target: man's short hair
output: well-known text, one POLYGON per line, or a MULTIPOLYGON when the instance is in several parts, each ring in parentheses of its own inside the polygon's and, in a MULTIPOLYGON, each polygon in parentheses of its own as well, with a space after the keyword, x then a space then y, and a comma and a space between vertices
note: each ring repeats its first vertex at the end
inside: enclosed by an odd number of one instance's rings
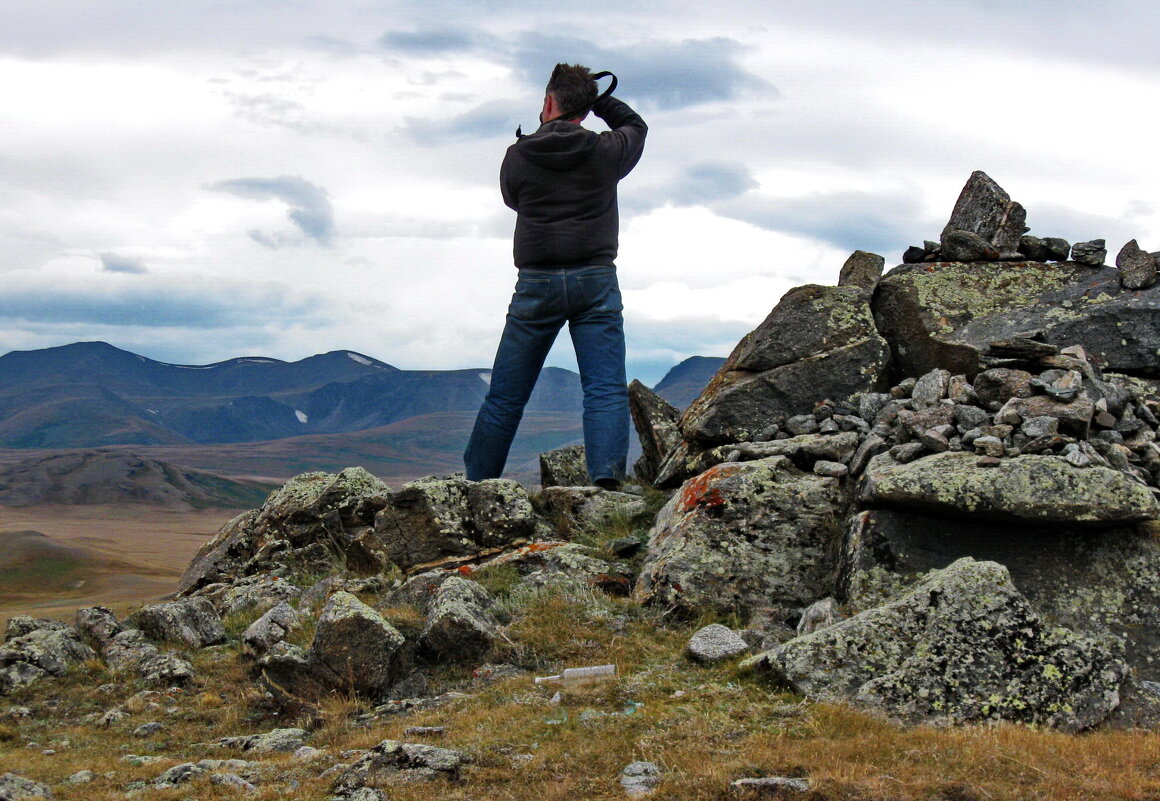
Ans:
POLYGON ((597 85, 590 70, 585 66, 559 63, 555 68, 545 90, 551 94, 559 106, 568 114, 574 116, 581 116, 586 113, 597 98, 597 85))

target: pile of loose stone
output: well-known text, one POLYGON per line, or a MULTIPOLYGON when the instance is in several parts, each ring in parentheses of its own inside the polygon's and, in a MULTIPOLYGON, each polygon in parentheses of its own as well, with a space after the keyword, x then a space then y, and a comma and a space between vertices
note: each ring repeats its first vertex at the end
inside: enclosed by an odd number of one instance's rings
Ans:
POLYGON ((860 475, 871 457, 888 450, 896 462, 907 463, 926 455, 951 451, 972 451, 980 455, 979 466, 998 466, 999 460, 1024 454, 1059 455, 1076 467, 1102 466, 1118 470, 1139 483, 1160 488, 1159 402, 1129 376, 1103 375, 1081 346, 1060 348, 1029 338, 991 343, 992 366, 973 379, 937 368, 919 377, 908 377, 884 393, 864 392, 853 402, 818 401, 812 413, 774 418, 749 441, 719 445, 704 452, 697 463, 698 472, 717 464, 783 455, 816 474, 837 478, 860 475))
POLYGON ((786 447, 770 444, 805 435, 855 433, 859 444, 851 436, 836 440, 829 450, 816 443, 787 453, 819 475, 838 477, 860 474, 871 456, 888 450, 896 462, 907 463, 928 454, 952 451, 973 451, 980 456, 979 466, 995 466, 1001 459, 1027 454, 1057 454, 1076 467, 1100 466, 1115 469, 1143 484, 1160 487, 1159 403, 1133 392, 1132 379, 1116 375, 1107 381, 1080 346, 1059 349, 1030 339, 1020 342, 993 343, 992 351, 1004 365, 980 372, 973 381, 940 369, 905 379, 886 393, 862 393, 856 405, 822 400, 811 413, 774 421, 751 442, 719 446, 710 453, 722 461, 736 461, 786 453, 786 447))

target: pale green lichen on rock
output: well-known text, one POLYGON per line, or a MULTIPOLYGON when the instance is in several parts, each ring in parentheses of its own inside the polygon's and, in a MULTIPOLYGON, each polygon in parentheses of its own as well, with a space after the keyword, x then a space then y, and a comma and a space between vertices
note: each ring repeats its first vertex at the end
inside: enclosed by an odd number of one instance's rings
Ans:
POLYGON ((1047 627, 1015 588, 1004 566, 964 558, 942 571, 936 571, 893 600, 830 627, 796 639, 746 662, 748 666, 768 670, 794 690, 823 701, 846 701, 882 710, 899 719, 916 721, 942 716, 956 722, 994 718, 1046 724, 1075 732, 1101 722, 1115 707, 1126 668, 1100 643, 1047 627))
POLYGON ((1060 289, 1074 282, 1076 278, 1075 272, 1060 265, 1034 262, 1022 262, 1016 267, 1001 263, 959 263, 943 262, 927 270, 911 270, 888 276, 882 282, 912 287, 923 314, 934 320, 945 320, 937 328, 941 334, 951 333, 958 324, 949 318, 969 309, 972 317, 983 317, 1034 304, 1042 292, 1060 289))

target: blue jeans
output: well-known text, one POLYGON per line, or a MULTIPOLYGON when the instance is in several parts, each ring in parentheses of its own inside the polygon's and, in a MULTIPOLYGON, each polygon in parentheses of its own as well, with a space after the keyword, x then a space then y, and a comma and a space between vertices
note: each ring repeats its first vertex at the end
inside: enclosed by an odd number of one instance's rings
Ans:
POLYGON ((620 478, 625 475, 629 429, 622 305, 615 268, 601 265, 558 270, 520 269, 494 365, 489 390, 481 406, 464 456, 467 478, 474 481, 500 477, 525 407, 552 344, 566 321, 573 342, 583 389, 583 427, 589 480, 620 478))

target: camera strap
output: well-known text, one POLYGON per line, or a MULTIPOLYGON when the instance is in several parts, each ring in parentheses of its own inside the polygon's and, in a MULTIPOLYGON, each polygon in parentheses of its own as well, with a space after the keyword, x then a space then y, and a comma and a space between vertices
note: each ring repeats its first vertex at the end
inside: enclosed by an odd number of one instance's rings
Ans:
MULTIPOLYGON (((599 94, 595 100, 573 111, 558 115, 554 120, 569 120, 574 119, 588 113, 596 102, 611 95, 616 88, 618 83, 617 77, 611 71, 603 71, 592 75, 593 80, 597 81, 606 77, 611 78, 610 84, 603 92, 599 94)), ((522 133, 522 126, 518 126, 516 132, 517 140, 526 135, 522 133)))

